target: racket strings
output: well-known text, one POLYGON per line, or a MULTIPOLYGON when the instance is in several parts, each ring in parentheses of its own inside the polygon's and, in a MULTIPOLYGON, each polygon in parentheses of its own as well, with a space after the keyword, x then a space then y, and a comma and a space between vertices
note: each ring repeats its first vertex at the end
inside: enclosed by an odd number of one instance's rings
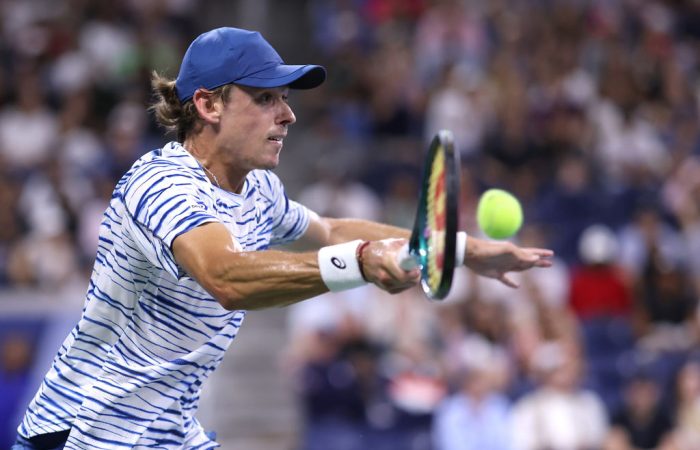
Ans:
POLYGON ((445 168, 445 158, 443 149, 438 149, 433 160, 429 181, 426 209, 427 231, 425 238, 428 249, 427 254, 427 281, 431 290, 437 291, 442 281, 445 243, 446 211, 445 168))

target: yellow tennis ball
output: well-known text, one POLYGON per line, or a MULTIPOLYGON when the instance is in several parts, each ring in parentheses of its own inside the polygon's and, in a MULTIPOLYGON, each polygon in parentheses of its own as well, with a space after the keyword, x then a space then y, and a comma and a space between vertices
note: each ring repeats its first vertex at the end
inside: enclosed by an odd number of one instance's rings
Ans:
POLYGON ((489 189, 481 195, 477 208, 477 221, 479 226, 486 235, 495 239, 504 239, 513 236, 521 227, 523 220, 523 214, 521 205, 517 198, 505 190, 497 189, 489 189))

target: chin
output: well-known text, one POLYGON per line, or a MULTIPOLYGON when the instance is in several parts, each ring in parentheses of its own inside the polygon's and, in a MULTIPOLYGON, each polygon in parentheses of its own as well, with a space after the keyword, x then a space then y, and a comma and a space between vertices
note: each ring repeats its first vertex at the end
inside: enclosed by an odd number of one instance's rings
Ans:
POLYGON ((274 168, 278 166, 280 162, 280 153, 278 152, 277 154, 272 157, 270 161, 269 161, 272 166, 271 168, 274 168))
POLYGON ((279 158, 274 159, 276 160, 271 161, 267 161, 261 164, 260 169, 268 170, 275 169, 279 164, 279 158))

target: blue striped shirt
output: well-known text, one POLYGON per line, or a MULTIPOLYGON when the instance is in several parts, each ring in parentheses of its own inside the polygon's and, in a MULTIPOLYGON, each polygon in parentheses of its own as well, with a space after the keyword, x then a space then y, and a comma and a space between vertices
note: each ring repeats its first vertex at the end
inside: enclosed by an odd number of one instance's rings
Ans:
POLYGON ((224 191, 210 183, 199 163, 179 143, 171 143, 140 158, 118 183, 101 223, 98 252, 87 292, 81 319, 63 343, 18 429, 19 434, 27 438, 40 434, 72 429, 65 449, 112 449, 116 448, 207 449, 217 447, 206 436, 195 416, 202 384, 219 364, 244 319, 245 311, 227 311, 179 267, 171 251, 172 242, 177 236, 205 223, 216 222, 224 224, 244 251, 260 250, 299 238, 306 230, 309 220, 309 210, 287 198, 280 180, 269 171, 256 170, 249 173, 240 194, 224 191))

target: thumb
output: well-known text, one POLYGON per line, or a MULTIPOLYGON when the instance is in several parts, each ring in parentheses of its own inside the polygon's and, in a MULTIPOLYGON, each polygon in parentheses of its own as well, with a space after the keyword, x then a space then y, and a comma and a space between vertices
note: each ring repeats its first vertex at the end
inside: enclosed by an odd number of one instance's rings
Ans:
POLYGON ((497 279, 507 286, 513 288, 518 288, 519 284, 517 283, 505 274, 503 274, 497 279))

